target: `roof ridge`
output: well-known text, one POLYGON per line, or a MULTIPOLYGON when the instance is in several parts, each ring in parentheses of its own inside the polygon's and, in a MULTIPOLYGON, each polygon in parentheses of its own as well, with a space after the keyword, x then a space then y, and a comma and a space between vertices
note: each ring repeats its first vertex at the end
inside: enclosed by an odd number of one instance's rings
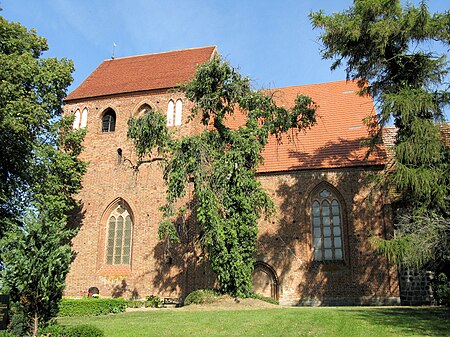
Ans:
POLYGON ((217 49, 217 46, 213 45, 208 46, 180 49, 175 50, 160 52, 150 53, 137 55, 133 55, 121 57, 119 57, 112 59, 105 59, 103 62, 120 60, 125 59, 136 58, 148 56, 159 55, 165 54, 174 53, 185 51, 195 50, 211 48, 217 49))
POLYGON ((356 80, 336 80, 338 81, 333 81, 307 84, 295 85, 288 86, 275 88, 267 89, 260 89, 258 90, 267 91, 280 90, 293 88, 304 87, 308 87, 324 85, 328 85, 336 83, 340 83, 345 82, 345 83, 350 82, 356 82, 356 80))

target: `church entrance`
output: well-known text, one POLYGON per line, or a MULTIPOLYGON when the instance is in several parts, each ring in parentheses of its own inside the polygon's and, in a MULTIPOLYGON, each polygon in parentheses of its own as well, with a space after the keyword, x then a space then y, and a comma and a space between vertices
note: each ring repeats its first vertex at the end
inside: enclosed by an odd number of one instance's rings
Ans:
POLYGON ((273 298, 274 300, 278 300, 278 280, 276 276, 275 272, 272 267, 267 264, 263 262, 256 262, 254 270, 252 277, 253 287, 254 292, 265 297, 273 298))

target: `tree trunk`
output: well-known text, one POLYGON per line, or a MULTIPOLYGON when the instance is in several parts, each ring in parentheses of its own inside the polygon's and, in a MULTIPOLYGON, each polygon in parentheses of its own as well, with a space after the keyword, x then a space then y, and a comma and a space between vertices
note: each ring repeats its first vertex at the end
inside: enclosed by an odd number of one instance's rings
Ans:
POLYGON ((34 318, 33 335, 33 337, 36 337, 37 336, 38 326, 38 313, 36 312, 35 311, 34 318))

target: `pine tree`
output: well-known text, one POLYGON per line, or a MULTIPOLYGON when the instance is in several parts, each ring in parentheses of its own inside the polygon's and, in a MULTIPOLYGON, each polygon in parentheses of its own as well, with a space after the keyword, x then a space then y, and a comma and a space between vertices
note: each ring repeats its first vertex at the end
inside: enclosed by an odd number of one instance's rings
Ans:
POLYGON ((450 257, 449 237, 450 191, 450 160, 449 149, 444 142, 439 124, 444 122, 443 109, 448 106, 450 97, 446 80, 449 68, 446 53, 440 54, 433 49, 438 43, 448 49, 450 42, 450 12, 430 14, 425 1, 416 6, 409 4, 403 8, 399 0, 380 1, 376 0, 355 0, 353 6, 344 12, 327 16, 321 11, 310 14, 313 26, 325 30, 320 38, 324 46, 322 54, 325 59, 334 59, 332 70, 345 63, 348 78, 357 79, 361 86, 361 94, 371 94, 377 103, 378 118, 372 125, 375 138, 380 138, 384 126, 392 120, 398 129, 394 149, 394 162, 388 167, 381 180, 387 188, 399 195, 393 202, 397 225, 396 239, 378 242, 382 251, 398 263, 413 266, 418 266, 433 262, 442 266, 450 257), (428 233, 427 237, 434 238, 432 244, 422 242, 424 228, 428 233))

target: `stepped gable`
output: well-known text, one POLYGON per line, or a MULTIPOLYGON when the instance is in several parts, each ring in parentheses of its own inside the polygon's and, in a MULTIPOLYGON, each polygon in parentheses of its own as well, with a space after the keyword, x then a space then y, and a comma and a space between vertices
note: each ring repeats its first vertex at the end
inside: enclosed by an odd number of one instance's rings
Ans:
POLYGON ((197 65, 207 62, 218 51, 214 45, 209 47, 195 48, 161 53, 119 58, 103 61, 93 73, 77 88, 68 95, 65 101, 69 101, 88 98, 118 94, 146 91, 150 90, 171 88, 183 83, 187 82, 194 77, 197 65))

